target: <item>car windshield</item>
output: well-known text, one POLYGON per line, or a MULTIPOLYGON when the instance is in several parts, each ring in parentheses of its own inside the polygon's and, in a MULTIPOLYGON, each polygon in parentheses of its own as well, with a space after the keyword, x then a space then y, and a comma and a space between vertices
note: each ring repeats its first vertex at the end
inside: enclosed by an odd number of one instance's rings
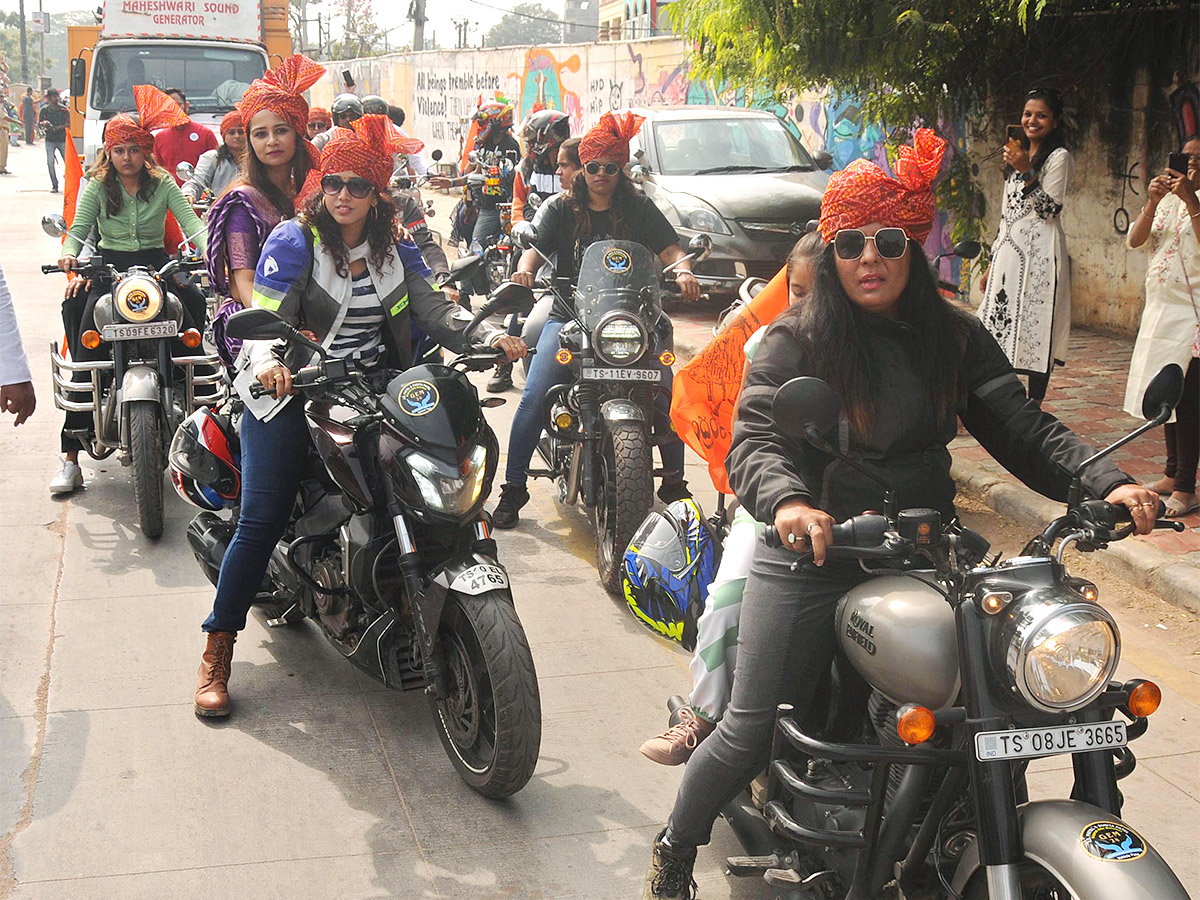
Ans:
POLYGON ((91 106, 104 114, 135 111, 132 87, 137 84, 151 84, 162 89, 175 87, 184 90, 193 113, 223 114, 233 109, 251 82, 265 73, 265 59, 261 51, 251 47, 245 48, 155 45, 97 47, 91 87, 91 106))
POLYGON ((742 116, 726 118, 707 117, 689 120, 668 120, 654 123, 653 131, 661 175, 688 175, 736 172, 772 172, 815 169, 812 159, 795 138, 776 118, 742 116))

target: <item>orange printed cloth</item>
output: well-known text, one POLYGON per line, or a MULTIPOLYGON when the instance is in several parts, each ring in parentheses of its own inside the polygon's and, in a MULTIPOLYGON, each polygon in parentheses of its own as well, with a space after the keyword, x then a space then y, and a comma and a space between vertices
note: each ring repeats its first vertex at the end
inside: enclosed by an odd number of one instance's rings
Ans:
POLYGON ((244 121, 248 125, 256 113, 269 109, 288 122, 299 135, 305 135, 310 111, 302 93, 317 82, 325 72, 325 68, 302 54, 294 54, 271 69, 260 79, 256 79, 246 91, 238 105, 244 121))
POLYGON ((732 493, 724 463, 731 444, 733 422, 741 387, 746 360, 744 348, 747 341, 760 327, 769 323, 789 306, 789 288, 785 266, 767 285, 699 354, 683 366, 675 375, 670 413, 673 425, 680 437, 707 462, 711 479, 717 490, 727 494, 732 493))
POLYGON ((231 130, 240 131, 244 131, 245 127, 245 122, 239 110, 235 109, 224 115, 220 123, 219 132, 222 135, 231 130))
POLYGON ((351 171, 369 181, 379 193, 386 193, 393 169, 393 154, 400 152, 417 152, 404 147, 424 147, 419 140, 401 138, 398 131, 386 115, 370 114, 355 120, 349 128, 338 129, 336 134, 322 149, 320 167, 310 171, 301 194, 304 199, 319 191, 321 178, 325 175, 351 171))
POLYGON ((630 160, 630 141, 640 130, 644 117, 627 111, 620 117, 616 117, 610 112, 605 112, 594 127, 585 134, 579 146, 580 161, 585 165, 592 160, 602 157, 625 163, 630 160))
POLYGON ((935 208, 932 184, 938 173, 948 143, 929 128, 916 130, 913 147, 901 146, 894 168, 895 177, 890 177, 877 165, 862 158, 830 177, 823 199, 819 227, 826 242, 832 242, 836 231, 860 227, 873 222, 904 229, 910 239, 922 243, 932 230, 935 208))
POLYGON ((104 131, 104 147, 107 153, 115 147, 131 141, 136 142, 148 156, 152 156, 154 149, 153 131, 187 124, 189 118, 174 100, 153 85, 134 85, 133 92, 138 114, 137 120, 127 114, 119 114, 110 120, 104 131))

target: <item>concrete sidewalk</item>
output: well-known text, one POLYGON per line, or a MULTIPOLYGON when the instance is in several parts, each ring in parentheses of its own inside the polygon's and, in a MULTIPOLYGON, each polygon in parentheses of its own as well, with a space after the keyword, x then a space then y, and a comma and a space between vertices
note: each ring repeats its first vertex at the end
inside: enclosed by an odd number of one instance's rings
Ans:
MULTIPOLYGON (((1143 423, 1122 411, 1133 341, 1075 328, 1070 344, 1067 365, 1055 371, 1043 406, 1096 448, 1107 446, 1143 423)), ((1200 513, 1184 518, 1185 532, 1162 531, 1125 540, 1094 557, 1110 568, 1193 613, 1200 613, 1200 513)), ((1031 536, 1062 511, 1062 506, 1027 488, 990 457, 976 441, 964 432, 952 444, 953 474, 962 491, 979 497, 995 510, 1028 530, 1031 536)), ((1155 430, 1114 453, 1113 460, 1140 483, 1156 480, 1164 472, 1165 448, 1161 429, 1155 430)), ((672 314, 679 360, 690 360, 711 338, 716 312, 709 308, 694 307, 672 314)))

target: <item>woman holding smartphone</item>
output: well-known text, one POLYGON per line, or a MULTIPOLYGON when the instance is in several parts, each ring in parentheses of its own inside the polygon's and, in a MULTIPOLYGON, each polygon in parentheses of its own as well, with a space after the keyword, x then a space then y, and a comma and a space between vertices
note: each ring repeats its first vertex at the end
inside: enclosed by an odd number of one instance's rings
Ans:
POLYGON ((1036 88, 1028 93, 1021 119, 1021 139, 1014 133, 1002 151, 1007 170, 999 231, 992 248, 992 259, 978 316, 1003 349, 1017 372, 1029 376, 1028 397, 1040 403, 1045 396, 1052 367, 1064 362, 1070 330, 1070 287, 1067 247, 1061 217, 1074 164, 1063 140, 1063 106, 1059 94, 1051 88, 1036 88))

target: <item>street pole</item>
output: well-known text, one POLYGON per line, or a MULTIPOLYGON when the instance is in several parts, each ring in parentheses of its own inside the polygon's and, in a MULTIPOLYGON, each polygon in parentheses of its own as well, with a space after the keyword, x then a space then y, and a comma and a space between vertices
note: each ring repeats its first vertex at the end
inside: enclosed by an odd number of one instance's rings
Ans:
POLYGON ((19 0, 19 27, 21 56, 22 80, 25 84, 31 84, 29 77, 25 15, 25 11, 24 0, 19 0))
POLYGON ((42 20, 42 31, 40 35, 40 42, 39 52, 40 58, 39 81, 40 88, 40 79, 45 77, 46 73, 45 54, 44 41, 45 43, 45 20, 42 0, 39 0, 39 13, 42 20))
POLYGON ((426 20, 425 12, 426 4, 426 0, 414 0, 413 9, 414 32, 413 37, 413 51, 419 51, 424 50, 424 28, 426 20))

